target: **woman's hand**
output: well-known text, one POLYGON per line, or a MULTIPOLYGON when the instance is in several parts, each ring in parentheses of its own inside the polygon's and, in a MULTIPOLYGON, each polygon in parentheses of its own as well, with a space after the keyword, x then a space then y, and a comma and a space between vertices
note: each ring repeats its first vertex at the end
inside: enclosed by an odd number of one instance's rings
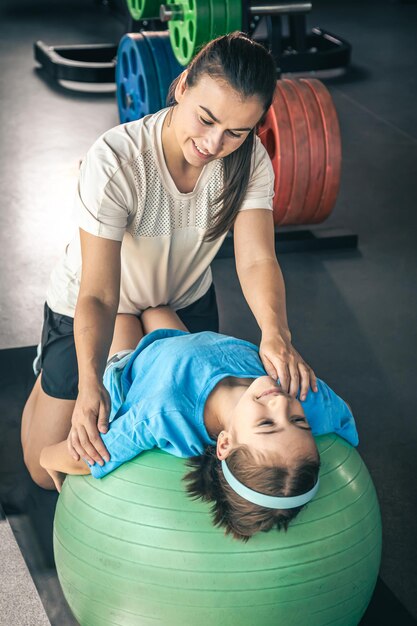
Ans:
POLYGON ((268 336, 262 336, 259 350, 260 356, 267 374, 277 381, 278 378, 282 388, 293 396, 296 396, 300 388, 300 399, 305 400, 310 387, 315 393, 317 390, 317 384, 316 377, 313 370, 306 363, 292 345, 290 340, 276 333, 268 336))
POLYGON ((109 394, 103 385, 96 382, 83 389, 81 387, 74 409, 72 419, 72 426, 67 440, 68 450, 72 457, 78 461, 81 457, 91 465, 96 462, 102 466, 105 461, 109 461, 110 457, 108 452, 103 443, 99 433, 106 433, 108 429, 108 417, 110 412, 111 404, 109 394))

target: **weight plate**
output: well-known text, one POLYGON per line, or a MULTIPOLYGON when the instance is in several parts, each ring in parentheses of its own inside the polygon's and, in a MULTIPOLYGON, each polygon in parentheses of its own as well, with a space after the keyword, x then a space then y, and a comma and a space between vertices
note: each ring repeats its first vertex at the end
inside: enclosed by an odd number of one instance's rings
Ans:
POLYGON ((290 119, 294 151, 293 174, 293 181, 291 193, 287 210, 285 216, 285 224, 295 224, 302 223, 302 212, 309 182, 310 172, 310 158, 308 140, 308 132, 302 104, 298 95, 294 88, 292 80, 287 79, 277 80, 277 85, 282 97, 286 104, 290 119))
POLYGON ((155 18, 159 18, 159 9, 161 2, 158 0, 126 0, 127 6, 132 18, 136 21, 143 19, 155 18))
POLYGON ((227 33, 227 11, 226 9, 228 0, 210 0, 211 28, 210 40, 227 33))
POLYGON ((312 91, 306 83, 299 80, 294 80, 293 85, 302 103, 307 126, 310 157, 310 173, 307 191, 302 212, 302 223, 307 224, 314 223, 314 216, 318 209, 324 186, 326 171, 326 144, 320 108, 316 99, 312 91))
MULTIPOLYGON (((171 79, 166 52, 163 39, 156 34, 158 33, 142 31, 142 34, 149 47, 150 52, 152 56, 156 72, 157 83, 160 95, 160 102, 161 108, 165 106, 166 99, 171 79)), ((169 35, 167 31, 166 36, 169 41, 169 35)))
POLYGON ((166 59, 166 70, 169 77, 169 82, 168 89, 165 95, 163 102, 163 106, 167 105, 166 104, 166 100, 171 82, 184 70, 183 66, 179 64, 173 52, 168 31, 155 31, 154 34, 158 36, 163 42, 163 47, 165 51, 166 59))
POLYGON ((117 55, 116 72, 116 92, 120 119, 122 123, 138 119, 150 113, 154 113, 161 108, 161 101, 155 67, 149 48, 141 33, 125 34, 120 42, 117 55))
POLYGON ((143 7, 144 7, 145 0, 126 0, 127 6, 129 11, 131 15, 134 20, 140 20, 142 16, 143 7))
POLYGON ((179 63, 183 65, 187 65, 193 57, 199 47, 203 44, 207 43, 211 38, 211 33, 210 0, 184 0, 180 3, 175 0, 168 0, 168 6, 173 5, 180 6, 183 12, 181 19, 176 19, 170 20, 168 24, 172 48, 179 63))
POLYGON ((283 97, 278 87, 278 80, 277 85, 272 106, 276 117, 278 131, 280 150, 280 171, 278 192, 274 199, 274 210, 278 224, 286 223, 286 216, 291 196, 294 177, 294 167, 295 155, 292 130, 290 117, 286 101, 283 97))
POLYGON ((324 184, 322 193, 318 208, 313 217, 314 224, 324 221, 331 212, 335 204, 340 185, 341 165, 341 144, 340 131, 337 114, 330 94, 326 87, 318 79, 302 79, 303 83, 307 84, 313 93, 316 99, 320 109, 324 132, 326 151, 326 171, 324 184))
POLYGON ((226 34, 237 30, 240 31, 242 30, 242 0, 224 0, 226 7, 226 34))
POLYGON ((264 123, 259 128, 257 133, 271 160, 273 167, 275 176, 274 185, 274 199, 273 204, 274 224, 280 224, 280 214, 277 200, 280 189, 280 184, 282 176, 281 168, 282 164, 282 147, 278 130, 277 121, 273 106, 271 106, 266 115, 264 123))

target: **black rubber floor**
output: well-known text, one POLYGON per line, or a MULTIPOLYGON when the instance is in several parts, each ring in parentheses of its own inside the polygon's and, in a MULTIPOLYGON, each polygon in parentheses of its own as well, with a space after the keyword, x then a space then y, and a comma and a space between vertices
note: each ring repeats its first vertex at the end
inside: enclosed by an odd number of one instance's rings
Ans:
MULTIPOLYGON (((359 235, 358 251, 278 254, 287 284, 289 317, 294 343, 319 374, 353 406, 361 439, 359 450, 373 477, 379 497, 383 519, 384 541, 381 578, 367 616, 367 624, 408 625, 417 617, 417 487, 417 422, 415 418, 417 327, 417 213, 414 208, 417 195, 417 5, 395 1, 329 2, 315 1, 310 25, 319 25, 349 40, 353 47, 353 65, 347 76, 327 81, 338 111, 342 131, 344 162, 340 195, 334 212, 324 227, 345 227, 359 235)), ((3 0, 0 8, 1 99, 0 116, 1 141, 0 162, 0 235, 1 263, 0 286, 0 401, 2 430, 0 440, 0 498, 32 572, 52 623, 61 626, 74 623, 66 611, 53 570, 50 536, 55 496, 32 486, 23 468, 18 434, 21 409, 32 384, 30 361, 39 337, 45 288, 50 269, 66 242, 72 227, 72 196, 76 183, 78 162, 95 138, 119 121, 113 95, 73 93, 47 79, 35 68, 31 44, 39 38, 50 44, 86 43, 118 41, 125 27, 98 4, 83 0, 21 0, 3 0)), ((231 258, 213 263, 223 331, 257 342, 259 334, 240 293, 231 258)))

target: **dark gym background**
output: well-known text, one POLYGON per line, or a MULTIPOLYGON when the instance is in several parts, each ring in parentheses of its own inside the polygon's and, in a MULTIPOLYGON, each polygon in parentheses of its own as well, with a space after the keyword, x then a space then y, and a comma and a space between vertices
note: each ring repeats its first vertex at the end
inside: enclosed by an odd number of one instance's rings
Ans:
MULTIPOLYGON (((340 118, 343 146, 342 184, 336 208, 324 227, 345 227, 359 235, 359 248, 355 251, 278 254, 287 284, 289 319, 295 345, 318 374, 353 406, 361 439, 359 450, 373 477, 380 500, 384 535, 382 564, 376 593, 362 624, 407 626, 417 619, 417 487, 416 353, 417 219, 417 4, 394 0, 330 1, 314 0, 309 26, 320 26, 348 40, 353 46, 352 66, 347 75, 325 81, 332 94, 340 118)), ((0 213, 1 276, 0 281, 0 500, 8 520, 0 521, 0 623, 9 626, 48 623, 8 526, 9 521, 52 625, 63 626, 75 624, 60 593, 53 565, 50 539, 55 496, 33 486, 24 470, 19 441, 19 415, 32 385, 31 362, 40 333, 46 283, 53 264, 69 238, 72 227, 72 204, 79 160, 99 134, 119 123, 114 95, 71 92, 45 78, 33 60, 32 45, 38 38, 51 45, 118 41, 126 28, 101 5, 90 0, 2 0, 0 11, 1 88, 0 213)), ((257 342, 259 334, 240 293, 231 258, 213 264, 223 331, 257 342)))

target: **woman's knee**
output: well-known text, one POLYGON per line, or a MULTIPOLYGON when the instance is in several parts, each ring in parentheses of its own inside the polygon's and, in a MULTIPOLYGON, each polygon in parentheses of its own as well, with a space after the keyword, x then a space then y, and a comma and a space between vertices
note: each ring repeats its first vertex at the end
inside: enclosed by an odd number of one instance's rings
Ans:
POLYGON ((22 426, 22 445, 24 462, 34 482, 45 489, 54 489, 54 484, 47 471, 40 464, 40 456, 42 449, 46 446, 58 443, 66 439, 71 427, 71 418, 75 401, 58 399, 49 396, 43 391, 38 378, 36 401, 25 407, 23 415, 22 426))

